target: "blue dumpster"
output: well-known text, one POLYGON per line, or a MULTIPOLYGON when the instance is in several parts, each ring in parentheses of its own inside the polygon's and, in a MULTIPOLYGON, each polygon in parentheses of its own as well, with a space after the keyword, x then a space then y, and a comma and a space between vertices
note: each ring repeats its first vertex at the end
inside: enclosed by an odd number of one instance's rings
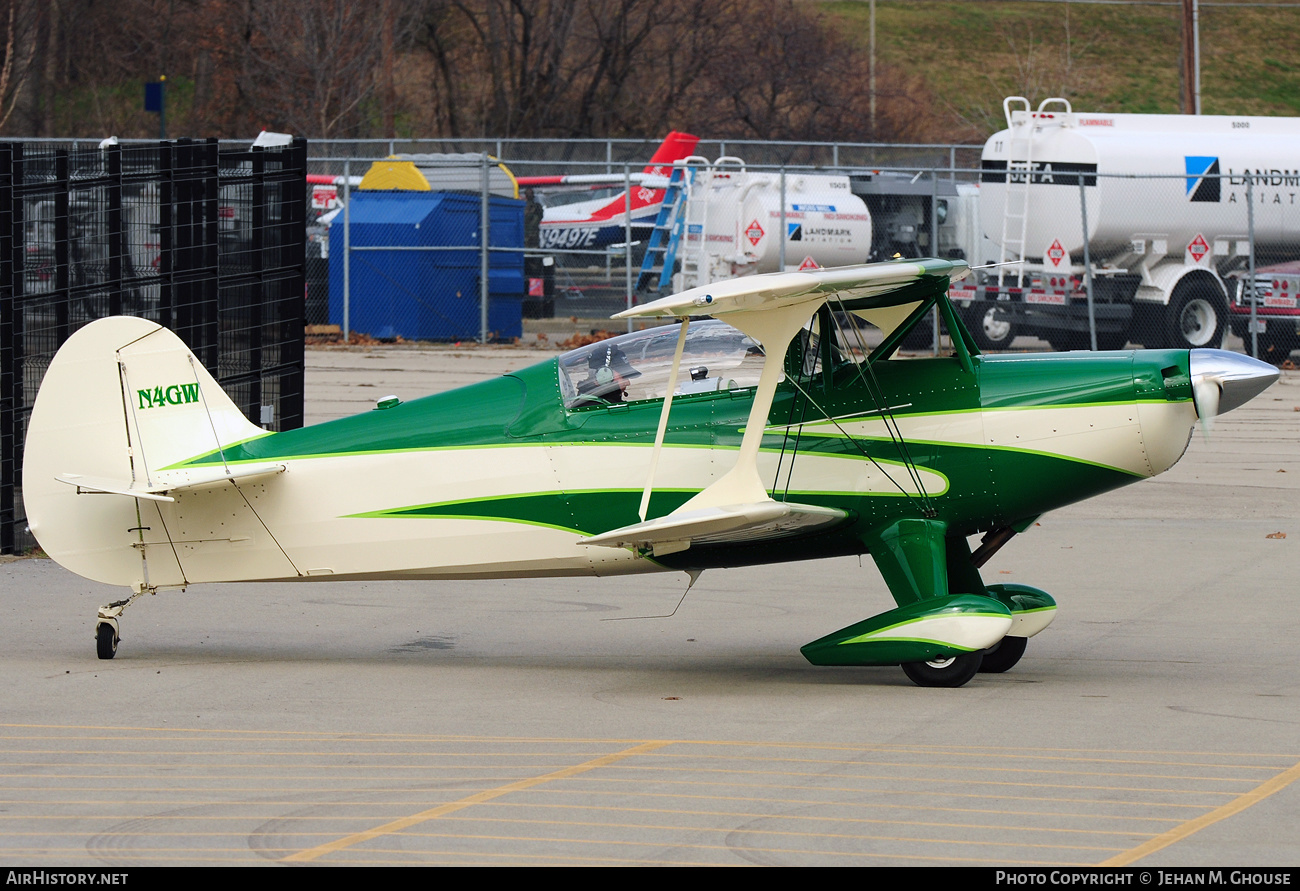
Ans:
MULTIPOLYGON (((477 338, 480 332, 480 195, 449 191, 353 191, 348 211, 351 247, 380 249, 351 251, 349 329, 381 339, 454 340, 477 338), (466 250, 434 251, 401 249, 433 246, 466 246, 466 250)), ((522 335, 522 302, 525 292, 523 251, 491 251, 489 255, 489 339, 506 340, 522 335)), ((490 197, 490 247, 524 248, 524 201, 494 196, 490 197)), ((344 214, 339 213, 330 225, 330 322, 343 325, 344 214)))

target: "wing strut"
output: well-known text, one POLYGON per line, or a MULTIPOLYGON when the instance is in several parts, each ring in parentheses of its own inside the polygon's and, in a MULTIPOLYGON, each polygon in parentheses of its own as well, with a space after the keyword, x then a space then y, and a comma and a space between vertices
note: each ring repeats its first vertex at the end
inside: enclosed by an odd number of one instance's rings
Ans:
POLYGON ((665 398, 658 425, 648 476, 639 507, 639 517, 644 523, 665 435, 670 411, 677 384, 690 319, 687 315, 681 319, 681 328, 674 355, 665 398))
POLYGON ((809 297, 759 311, 730 313, 725 320, 761 344, 765 352, 764 362, 735 465, 722 477, 685 503, 679 510, 683 512, 701 508, 771 501, 757 469, 757 457, 782 371, 785 353, 792 339, 803 327, 809 316, 816 311, 828 295, 816 293, 809 297))

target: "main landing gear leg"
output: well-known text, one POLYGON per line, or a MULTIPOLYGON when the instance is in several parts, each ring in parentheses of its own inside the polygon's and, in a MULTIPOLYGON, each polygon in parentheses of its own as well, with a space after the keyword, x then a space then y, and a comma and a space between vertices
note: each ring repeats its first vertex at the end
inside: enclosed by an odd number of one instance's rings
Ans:
POLYGON ((984 587, 978 571, 1003 545, 1033 522, 1032 518, 1014 526, 1005 526, 989 531, 983 538, 980 546, 972 555, 965 539, 949 539, 949 570, 955 565, 964 566, 972 574, 985 595, 999 601, 1010 610, 1013 618, 1013 627, 1005 637, 985 650, 980 673, 1002 673, 1008 671, 1018 663, 1026 650, 1028 638, 1043 630, 1055 617, 1056 605, 1054 599, 1044 591, 1026 586, 1013 584, 1001 584, 984 587))
POLYGON ((1019 584, 984 585, 978 568, 1019 529, 1005 527, 988 534, 978 551, 972 554, 964 536, 948 536, 946 523, 930 519, 905 519, 874 530, 864 541, 899 607, 842 629, 804 646, 801 653, 815 665, 899 665, 916 685, 930 687, 960 687, 980 672, 1002 673, 1014 666, 1024 653, 1027 639, 1044 629, 1055 615, 1056 602, 1043 591, 1019 584))
POLYGON ((804 646, 802 653, 815 665, 899 665, 916 685, 928 687, 960 687, 969 681, 980 669, 985 649, 997 643, 1013 625, 1010 609, 987 594, 962 540, 961 559, 952 559, 945 522, 930 519, 904 519, 873 530, 865 543, 899 607, 851 626, 804 646), (971 592, 953 594, 950 589, 971 592))

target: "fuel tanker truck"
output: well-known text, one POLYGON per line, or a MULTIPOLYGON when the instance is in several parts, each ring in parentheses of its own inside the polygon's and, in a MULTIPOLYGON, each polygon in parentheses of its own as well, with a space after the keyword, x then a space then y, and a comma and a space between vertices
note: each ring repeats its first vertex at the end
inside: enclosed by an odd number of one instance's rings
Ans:
POLYGON ((973 286, 962 283, 951 294, 964 307, 975 336, 984 348, 1007 346, 1016 333, 1034 333, 1060 349, 1090 347, 1088 293, 1090 289, 1099 349, 1118 348, 1129 342, 1181 348, 1218 346, 1229 323, 1241 333, 1253 300, 1260 337, 1294 342, 1299 301, 1282 308, 1277 294, 1263 295, 1241 284, 1252 267, 1300 258, 1300 118, 1075 113, 1065 99, 1048 99, 1034 111, 1023 97, 1004 100, 1007 128, 990 136, 982 151, 978 211, 982 233, 994 244, 1001 263, 973 286))
POLYGON ((750 171, 739 157, 722 157, 712 162, 697 156, 679 161, 638 280, 638 288, 678 292, 717 280, 780 270, 783 259, 786 268, 813 268, 859 264, 870 260, 873 224, 866 203, 853 193, 849 176, 790 171, 785 174, 750 171))

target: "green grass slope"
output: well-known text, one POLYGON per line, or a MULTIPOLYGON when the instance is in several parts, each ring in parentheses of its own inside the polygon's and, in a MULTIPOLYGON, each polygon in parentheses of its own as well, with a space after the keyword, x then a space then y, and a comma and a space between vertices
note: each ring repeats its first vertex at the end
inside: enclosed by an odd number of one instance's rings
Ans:
MULTIPOLYGON (((1007 95, 1025 95, 1036 105, 1043 97, 1064 96, 1076 110, 1102 112, 1179 113, 1180 4, 1027 2, 1014 0, 876 0, 877 62, 918 79, 928 92, 935 121, 927 136, 942 141, 981 140, 1004 125, 1001 101, 1007 95)), ((1200 7, 1202 110, 1207 114, 1300 116, 1300 5, 1267 6, 1219 1, 1200 7)), ((869 43, 869 3, 858 1, 823 3, 822 10, 842 23, 841 32, 866 48, 869 43)))

